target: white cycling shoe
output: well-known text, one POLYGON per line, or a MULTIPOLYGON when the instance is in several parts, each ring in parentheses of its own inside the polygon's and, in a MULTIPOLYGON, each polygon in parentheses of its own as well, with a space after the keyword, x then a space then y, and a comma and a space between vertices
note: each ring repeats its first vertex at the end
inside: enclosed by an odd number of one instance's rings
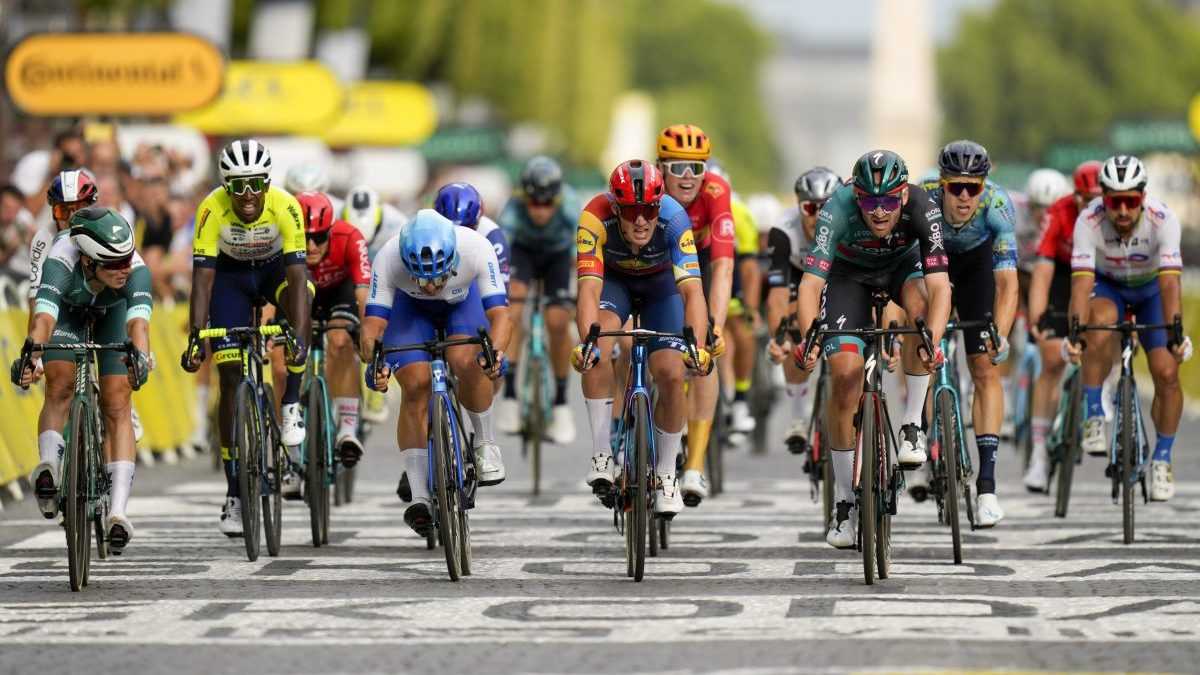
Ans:
POLYGON ((1151 464, 1151 486, 1150 497, 1151 501, 1167 501, 1175 495, 1175 487, 1172 464, 1167 461, 1153 460, 1151 464))
POLYGON ((298 446, 305 441, 305 426, 300 404, 296 403, 282 405, 280 429, 282 443, 286 446, 298 446))
POLYGON ((997 496, 993 493, 987 493, 978 495, 976 505, 975 523, 977 528, 991 528, 1004 518, 1004 512, 999 504, 997 496))
POLYGON ((128 543, 133 537, 134 529, 126 515, 113 513, 108 516, 106 524, 110 549, 114 555, 121 555, 124 551, 128 543))
POLYGON ((135 444, 140 443, 144 434, 144 428, 142 424, 136 407, 131 405, 130 411, 131 413, 131 422, 133 430, 135 444))
POLYGON ((292 470, 286 470, 281 477, 281 495, 284 499, 291 500, 299 500, 302 496, 302 480, 299 473, 292 470))
POLYGON ((597 482, 606 483, 610 486, 615 483, 617 474, 617 465, 616 460, 613 455, 607 452, 600 452, 592 456, 590 468, 586 480, 588 485, 595 488, 597 482))
POLYGON ((576 428, 572 414, 567 405, 557 405, 553 407, 551 421, 546 431, 547 438, 553 443, 561 445, 571 444, 576 439, 576 428))
POLYGON ((219 528, 222 533, 231 538, 240 537, 243 535, 242 517, 240 499, 236 497, 227 497, 219 522, 219 528))
POLYGON ((1045 456, 1044 449, 1041 453, 1035 451, 1032 458, 1028 469, 1023 478, 1023 483, 1028 491, 1034 493, 1044 493, 1048 491, 1049 471, 1050 471, 1049 464, 1045 456))
POLYGON ((697 507, 701 501, 709 496, 709 489, 707 480, 703 473, 697 470, 684 470, 680 488, 684 504, 689 507, 697 507))
POLYGON ((1081 446, 1084 452, 1093 456, 1104 456, 1108 454, 1107 438, 1104 428, 1105 424, 1103 416, 1088 417, 1084 422, 1083 429, 1083 436, 1081 446))
POLYGON ((521 432, 522 425, 518 401, 513 398, 507 398, 505 397, 496 402, 495 419, 496 428, 503 433, 510 434, 517 434, 521 432))
POLYGON ((59 512, 57 479, 58 473, 58 467, 53 463, 44 461, 38 464, 31 476, 30 480, 34 487, 34 491, 39 510, 45 518, 50 519, 56 518, 59 512))
POLYGON ((902 469, 910 470, 920 467, 927 460, 927 441, 925 433, 916 425, 908 424, 901 428, 901 436, 897 453, 897 459, 902 469))
POLYGON ((730 432, 747 434, 751 433, 756 429, 757 422, 750 412, 749 405, 747 401, 734 401, 732 405, 731 426, 730 432))
POLYGON ((492 486, 503 482, 507 476, 500 449, 495 443, 484 443, 475 449, 475 460, 479 486, 492 486))
POLYGON ((836 504, 833 522, 830 523, 826 538, 826 542, 834 548, 843 549, 854 548, 857 544, 857 535, 858 519, 857 508, 852 502, 842 501, 836 504))
POLYGON ((657 474, 656 498, 654 510, 657 515, 673 516, 681 511, 684 505, 677 477, 673 474, 657 474))

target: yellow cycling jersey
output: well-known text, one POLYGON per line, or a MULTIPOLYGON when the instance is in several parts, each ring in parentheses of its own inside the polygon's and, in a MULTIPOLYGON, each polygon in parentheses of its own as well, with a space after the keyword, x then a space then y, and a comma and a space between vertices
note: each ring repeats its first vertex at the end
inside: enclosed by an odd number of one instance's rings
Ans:
POLYGON ((215 188, 199 205, 196 213, 193 246, 194 265, 204 267, 214 267, 219 255, 241 262, 260 262, 270 260, 282 253, 287 263, 304 263, 306 248, 305 228, 299 204, 293 196, 283 189, 272 186, 267 189, 262 213, 253 223, 244 223, 234 210, 231 198, 223 186, 215 188))
POLYGON ((756 223, 747 204, 735 196, 731 200, 731 209, 735 227, 735 252, 738 256, 751 255, 757 255, 759 248, 759 235, 756 223))

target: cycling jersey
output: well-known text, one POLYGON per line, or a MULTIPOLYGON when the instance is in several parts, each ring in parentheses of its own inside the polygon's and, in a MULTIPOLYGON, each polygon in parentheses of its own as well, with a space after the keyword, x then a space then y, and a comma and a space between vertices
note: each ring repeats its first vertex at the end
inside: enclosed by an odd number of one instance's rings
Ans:
POLYGON ((733 218, 731 201, 732 189, 727 181, 713 172, 706 172, 702 181, 699 193, 693 202, 685 209, 691 222, 697 250, 713 260, 721 258, 734 258, 735 223, 733 218))
POLYGON ((581 214, 577 234, 577 274, 579 278, 590 277, 605 278, 606 264, 610 273, 635 277, 647 277, 671 269, 676 283, 701 278, 691 222, 682 206, 674 199, 664 194, 655 230, 649 242, 635 252, 624 239, 610 194, 602 193, 591 200, 581 214))
POLYGON ((309 269, 317 289, 328 289, 339 285, 349 278, 356 285, 365 287, 370 284, 371 275, 366 243, 359 229, 343 220, 336 220, 330 230, 327 253, 316 265, 309 265, 309 269))
POLYGON ((1096 198, 1086 206, 1076 221, 1072 260, 1072 274, 1096 274, 1120 285, 1131 287, 1152 283, 1160 273, 1179 273, 1183 267, 1180 246, 1181 230, 1179 221, 1164 203, 1148 195, 1143 201, 1142 214, 1129 237, 1122 238, 1108 219, 1102 198, 1096 198))
POLYGON ((767 254, 769 258, 769 265, 766 277, 767 288, 782 287, 798 283, 802 275, 804 261, 811 244, 804 230, 800 214, 798 212, 783 224, 772 227, 768 234, 767 247, 767 254))
MULTIPOLYGON (((985 187, 975 212, 965 224, 954 224, 944 219, 943 242, 948 254, 952 256, 962 254, 991 242, 993 270, 1015 269, 1017 262, 1017 247, 1014 229, 1016 214, 1011 200, 1003 188, 989 181, 985 181, 985 187)), ((939 181, 925 184, 925 189, 936 205, 943 205, 944 190, 939 181)))
POLYGON ((534 224, 528 214, 524 196, 514 196, 507 202, 498 219, 501 227, 508 239, 514 246, 519 245, 528 249, 549 252, 561 252, 570 249, 574 244, 578 218, 582 209, 578 198, 573 190, 568 186, 563 186, 557 209, 548 223, 541 226, 534 224))
POLYGON ((804 260, 803 271, 827 280, 834 267, 845 268, 847 274, 866 273, 891 268, 911 251, 919 250, 918 266, 927 274, 948 271, 948 259, 942 239, 943 224, 940 204, 931 199, 928 193, 918 185, 908 184, 908 201, 901 208, 900 219, 891 233, 885 238, 878 237, 869 229, 858 206, 853 185, 844 185, 838 188, 819 212, 814 244, 804 260))
POLYGON ((735 228, 735 253, 737 257, 757 255, 759 249, 759 236, 756 222, 747 204, 735 195, 731 200, 731 211, 735 228))
POLYGON ((1047 208, 1043 217, 1043 232, 1037 251, 1039 258, 1067 266, 1070 265, 1073 252, 1073 236, 1079 212, 1076 198, 1074 194, 1062 197, 1047 208))
POLYGON ((47 226, 39 228, 35 231, 30 245, 29 258, 30 270, 28 296, 31 300, 36 298, 46 262, 54 243, 60 239, 69 235, 69 228, 60 231, 55 224, 51 223, 47 226))
POLYGON ((510 261, 508 240, 504 232, 496 222, 482 214, 475 230, 490 242, 496 254, 502 279, 506 289, 510 278, 510 261))
POLYGON ((262 213, 253 223, 244 223, 236 213, 230 196, 223 187, 217 187, 198 205, 193 246, 194 264, 199 267, 215 267, 218 256, 249 264, 263 263, 283 253, 286 264, 304 264, 306 247, 305 229, 299 205, 294 197, 282 189, 272 186, 266 191, 262 213))

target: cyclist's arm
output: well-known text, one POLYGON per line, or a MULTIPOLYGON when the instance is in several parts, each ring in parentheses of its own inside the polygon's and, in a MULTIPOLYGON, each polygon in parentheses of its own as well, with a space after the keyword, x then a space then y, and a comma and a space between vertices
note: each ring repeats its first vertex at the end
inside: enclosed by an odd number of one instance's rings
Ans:
POLYGON ((747 255, 740 263, 739 270, 742 292, 742 301, 749 318, 758 321, 761 297, 762 279, 762 272, 757 259, 755 255, 747 255))
POLYGON ((30 320, 29 338, 35 343, 49 343, 60 314, 62 298, 71 284, 72 276, 72 269, 58 259, 47 256, 44 261, 43 272, 34 303, 33 314, 30 320))
POLYGON ((766 314, 768 331, 774 331, 787 312, 788 298, 788 285, 792 271, 791 258, 791 242, 786 233, 778 228, 772 228, 768 234, 767 250, 771 256, 766 278, 768 288, 766 314))
POLYGON ((210 204, 208 204, 215 191, 198 205, 194 221, 192 281, 189 302, 189 326, 192 331, 198 331, 206 327, 210 312, 211 293, 215 278, 216 261, 219 254, 219 232, 220 226, 210 204))
POLYGON ((124 288, 124 293, 126 300, 126 326, 127 334, 134 345, 142 354, 149 356, 150 352, 149 325, 153 307, 151 290, 153 281, 150 269, 135 255, 135 265, 124 288))
MULTIPOLYGON (((1164 320, 1170 323, 1176 315, 1181 315, 1182 308, 1181 297, 1181 281, 1182 259, 1180 244, 1181 232, 1180 224, 1175 215, 1164 207, 1165 218, 1159 227, 1158 238, 1158 277, 1164 320)), ((1143 213, 1143 218, 1148 216, 1143 213)))
POLYGON ((1030 327, 1036 327, 1047 308, 1049 300, 1049 292, 1054 272, 1055 265, 1053 260, 1039 257, 1036 261, 1032 272, 1028 294, 1029 322, 1030 327))
POLYGON ((484 255, 478 258, 479 262, 475 274, 475 283, 480 294, 482 305, 490 322, 489 335, 496 351, 505 351, 509 344, 512 328, 505 283, 496 251, 486 238, 480 237, 483 243, 484 255))
POLYGON ((1068 317, 1078 317, 1080 324, 1086 324, 1089 319, 1089 302, 1095 279, 1095 257, 1098 244, 1102 244, 1098 230, 1091 225, 1087 210, 1079 215, 1075 225, 1071 269, 1071 290, 1068 317))
POLYGON ((396 259, 399 255, 399 247, 393 246, 380 252, 375 258, 371 273, 371 280, 363 310, 364 316, 360 336, 360 355, 365 363, 371 360, 375 344, 384 333, 389 322, 394 298, 395 289, 392 285, 391 266, 401 264, 396 259))
POLYGON ((910 196, 912 224, 918 238, 925 283, 928 295, 926 321, 932 342, 936 345, 944 333, 951 309, 951 289, 948 274, 949 261, 943 242, 942 233, 945 227, 940 207, 923 189, 910 190, 910 196))
POLYGON ((603 279, 595 276, 580 276, 578 280, 577 317, 577 326, 580 337, 586 336, 592 324, 599 322, 599 305, 603 283, 603 279))
POLYGON ((703 286, 698 277, 691 277, 679 283, 677 287, 683 300, 685 325, 690 326, 694 334, 697 348, 704 349, 707 337, 708 321, 708 315, 703 292, 703 286))
POLYGON ((995 283, 995 296, 993 312, 994 321, 999 334, 1003 336, 1008 336, 1018 307, 1017 252, 1017 245, 1014 225, 1015 213, 1007 196, 1000 188, 996 188, 998 192, 996 199, 1000 200, 988 210, 988 224, 993 233, 993 267, 995 283))
POLYGON ((734 257, 713 257, 710 262, 711 285, 708 306, 708 311, 713 320, 714 325, 723 326, 725 322, 729 304, 731 299, 732 283, 734 268, 734 257))
POLYGON ((576 234, 577 278, 577 325, 580 337, 586 336, 592 324, 598 322, 599 305, 604 278, 604 267, 603 252, 607 230, 597 216, 586 208, 580 215, 576 234))

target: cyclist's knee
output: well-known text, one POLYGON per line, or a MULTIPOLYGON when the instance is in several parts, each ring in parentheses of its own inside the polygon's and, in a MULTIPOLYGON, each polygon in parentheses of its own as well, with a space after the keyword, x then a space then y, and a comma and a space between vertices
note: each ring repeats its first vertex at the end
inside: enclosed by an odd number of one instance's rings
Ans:
POLYGON ((968 360, 968 367, 972 378, 978 386, 985 386, 998 385, 1000 381, 999 369, 996 365, 992 364, 987 354, 974 354, 968 360))
POLYGON ((231 391, 241 381, 241 370, 238 362, 226 362, 224 363, 219 363, 217 367, 221 390, 231 391))
POLYGON ((545 315, 547 330, 554 333, 559 333, 567 331, 570 323, 570 314, 566 309, 560 305, 547 307, 545 315))
POLYGON ((673 350, 666 358, 651 359, 651 374, 657 387, 661 391, 677 391, 682 392, 685 370, 683 362, 673 350))
POLYGON ((354 349, 354 345, 350 335, 347 331, 341 330, 336 330, 327 332, 325 342, 326 348, 332 358, 344 358, 350 355, 354 349))
POLYGON ((1149 353, 1149 362, 1151 374, 1156 390, 1176 390, 1180 388, 1178 364, 1167 349, 1156 349, 1149 353))
POLYGON ((107 425, 114 425, 124 420, 129 420, 131 413, 131 402, 127 382, 125 388, 115 387, 102 387, 99 407, 107 425))
POLYGON ((431 391, 432 375, 427 361, 407 365, 399 369, 395 376, 401 385, 403 401, 423 405, 431 391))

